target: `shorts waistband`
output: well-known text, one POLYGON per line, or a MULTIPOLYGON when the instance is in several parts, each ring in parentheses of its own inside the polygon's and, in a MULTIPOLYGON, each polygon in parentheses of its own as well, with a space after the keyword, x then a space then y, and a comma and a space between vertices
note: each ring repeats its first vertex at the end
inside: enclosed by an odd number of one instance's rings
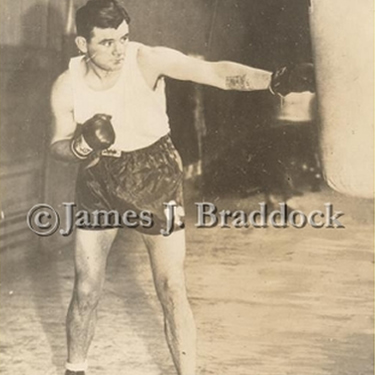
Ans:
POLYGON ((151 152, 164 147, 168 144, 170 144, 171 140, 170 133, 169 133, 162 137, 152 144, 143 148, 138 149, 130 151, 126 151, 115 149, 110 149, 102 150, 101 152, 101 156, 119 158, 123 156, 131 155, 135 155, 141 153, 148 152, 146 153, 151 152))

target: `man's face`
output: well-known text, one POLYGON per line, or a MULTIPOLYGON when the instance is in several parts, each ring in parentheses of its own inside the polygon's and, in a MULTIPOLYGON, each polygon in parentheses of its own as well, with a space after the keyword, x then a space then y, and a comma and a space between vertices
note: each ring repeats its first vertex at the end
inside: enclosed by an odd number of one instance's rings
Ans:
POLYGON ((124 20, 117 29, 110 28, 104 29, 95 27, 92 32, 91 40, 86 43, 87 55, 91 62, 101 69, 108 71, 115 71, 121 69, 123 65, 129 33, 129 26, 124 20))

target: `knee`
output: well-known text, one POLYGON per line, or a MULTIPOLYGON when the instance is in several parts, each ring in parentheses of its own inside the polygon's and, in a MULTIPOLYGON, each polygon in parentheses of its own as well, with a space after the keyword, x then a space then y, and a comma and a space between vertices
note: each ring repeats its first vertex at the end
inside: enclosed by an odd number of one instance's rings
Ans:
POLYGON ((97 306, 99 302, 101 291, 101 284, 94 282, 87 281, 83 282, 77 282, 76 285, 74 295, 74 300, 75 300, 79 310, 82 313, 94 310, 97 306))
POLYGON ((186 291, 185 282, 183 277, 165 277, 157 282, 157 289, 160 300, 164 307, 173 306, 182 302, 186 299, 186 291))

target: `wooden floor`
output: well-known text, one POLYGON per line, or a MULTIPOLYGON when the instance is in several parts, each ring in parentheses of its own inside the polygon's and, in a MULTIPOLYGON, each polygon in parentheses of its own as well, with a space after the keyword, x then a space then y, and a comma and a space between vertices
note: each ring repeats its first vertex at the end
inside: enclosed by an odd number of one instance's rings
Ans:
MULTIPOLYGON (((373 314, 374 290, 373 269, 374 265, 372 207, 365 201, 346 198, 327 190, 321 193, 308 194, 293 203, 304 210, 322 209, 325 202, 334 202, 334 209, 344 211, 345 215, 342 219, 345 229, 230 229, 196 229, 194 200, 215 201, 219 208, 252 210, 256 208, 261 196, 244 199, 190 196, 187 203, 188 219, 187 229, 188 249, 186 268, 189 295, 198 328, 198 353, 199 375, 373 375, 373 314)), ((66 355, 64 322, 73 282, 72 252, 69 246, 65 249, 46 251, 13 249, 2 253, 1 270, 1 344, 0 373, 4 375, 62 375, 66 355)), ((99 307, 99 317, 96 334, 90 353, 90 375, 128 374, 133 375, 175 375, 163 335, 161 310, 155 295, 146 252, 136 233, 128 231, 119 238, 110 256, 105 291, 99 307)))

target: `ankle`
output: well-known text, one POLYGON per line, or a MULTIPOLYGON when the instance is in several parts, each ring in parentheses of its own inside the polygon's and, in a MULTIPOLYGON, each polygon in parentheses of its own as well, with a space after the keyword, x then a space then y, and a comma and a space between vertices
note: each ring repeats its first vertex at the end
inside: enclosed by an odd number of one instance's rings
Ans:
POLYGON ((66 367, 66 370, 65 375, 85 375, 85 371, 87 371, 88 366, 87 359, 85 362, 77 363, 72 363, 66 362, 65 369, 66 367))

